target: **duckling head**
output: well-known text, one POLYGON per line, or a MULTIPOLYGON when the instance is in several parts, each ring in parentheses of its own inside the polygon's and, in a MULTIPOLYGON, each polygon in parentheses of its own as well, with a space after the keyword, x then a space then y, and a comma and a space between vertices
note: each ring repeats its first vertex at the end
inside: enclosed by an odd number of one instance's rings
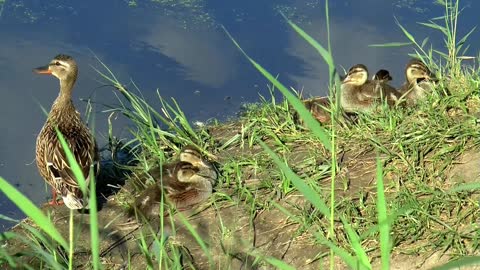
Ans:
POLYGON ((199 171, 197 167, 188 162, 182 162, 182 161, 178 164, 179 168, 177 172, 177 180, 181 182, 189 182, 190 179, 199 171))
POLYGON ((390 74, 388 70, 383 69, 379 69, 375 75, 374 75, 372 79, 375 80, 383 81, 385 82, 393 80, 393 79, 390 74))
POLYGON ((406 79, 410 84, 417 83, 424 80, 430 80, 435 81, 436 79, 435 77, 428 68, 423 62, 417 59, 413 59, 407 64, 405 72, 406 76, 406 79))
POLYGON ((183 148, 180 153, 179 157, 179 161, 189 163, 196 167, 210 167, 204 160, 199 150, 192 146, 188 145, 183 148))
POLYGON ((368 71, 365 65, 359 64, 357 64, 350 68, 347 74, 347 75, 343 81, 343 84, 348 84, 356 86, 360 86, 366 83, 368 79, 368 71))
POLYGON ((48 64, 44 66, 40 67, 34 69, 34 72, 38 74, 45 74, 52 75, 56 77, 61 81, 67 81, 65 80, 75 81, 78 74, 78 68, 76 63, 74 59, 70 56, 62 54, 59 54, 48 64))

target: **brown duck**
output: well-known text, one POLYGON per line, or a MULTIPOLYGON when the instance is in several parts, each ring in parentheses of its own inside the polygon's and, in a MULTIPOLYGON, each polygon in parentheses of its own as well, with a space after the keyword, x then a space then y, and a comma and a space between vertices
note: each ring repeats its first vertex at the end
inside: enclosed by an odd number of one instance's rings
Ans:
POLYGON ((88 184, 90 178, 89 173, 92 165, 96 174, 99 168, 99 157, 97 145, 94 137, 82 120, 79 113, 75 108, 71 97, 73 88, 77 78, 78 70, 77 65, 73 58, 67 55, 59 54, 48 65, 34 69, 35 73, 52 75, 58 78, 60 82, 60 91, 58 96, 52 106, 46 121, 37 138, 36 145, 36 161, 38 169, 41 175, 52 188, 53 198, 51 204, 57 204, 56 199, 57 193, 61 195, 64 204, 71 209, 77 209, 88 208, 87 194, 82 194, 77 181, 72 171, 64 151, 58 138, 55 127, 61 132, 74 156, 88 184))

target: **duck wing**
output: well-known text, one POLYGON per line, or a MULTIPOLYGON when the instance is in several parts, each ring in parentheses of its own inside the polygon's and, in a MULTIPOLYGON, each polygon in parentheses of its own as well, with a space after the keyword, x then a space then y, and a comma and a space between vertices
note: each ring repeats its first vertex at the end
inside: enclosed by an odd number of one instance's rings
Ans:
MULTIPOLYGON (((53 183, 57 190, 63 194, 65 188, 69 191, 74 191, 79 188, 79 185, 69 163, 65 152, 55 132, 50 137, 47 144, 44 145, 46 148, 44 152, 48 170, 53 183)), ((92 136, 87 132, 88 136, 82 136, 76 132, 73 132, 74 136, 70 133, 63 133, 64 137, 88 184, 90 167, 93 163, 95 172, 98 172, 98 160, 99 160, 96 142, 94 140, 92 136)))

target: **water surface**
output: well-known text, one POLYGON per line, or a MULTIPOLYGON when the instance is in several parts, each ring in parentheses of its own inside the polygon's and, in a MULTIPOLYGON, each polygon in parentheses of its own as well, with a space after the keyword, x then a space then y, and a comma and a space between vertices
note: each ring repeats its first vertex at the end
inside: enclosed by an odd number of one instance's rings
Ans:
MULTIPOLYGON (((32 1, 4 1, 0 17, 0 115, 3 131, 0 135, 0 175, 15 185, 34 202, 39 205, 46 201, 49 195, 49 190, 39 175, 34 161, 35 139, 45 120, 41 107, 49 109, 58 92, 58 82, 55 78, 32 74, 32 68, 48 63, 58 53, 70 54, 77 60, 80 71, 73 97, 79 111, 84 113, 86 103, 80 100, 92 98, 96 105, 96 136, 101 146, 105 143, 107 124, 104 104, 118 104, 113 89, 101 86, 105 84, 91 66, 100 66, 94 55, 106 63, 123 83, 135 81, 146 98, 157 106, 156 95, 157 89, 164 98, 175 97, 191 121, 206 121, 212 118, 223 120, 234 116, 244 102, 257 102, 259 95, 268 96, 267 83, 239 52, 225 34, 220 26, 224 26, 250 55, 288 86, 303 90, 308 95, 326 95, 327 67, 319 55, 286 24, 279 11, 285 14, 323 44, 327 44, 324 2, 311 0, 298 1, 290 0, 261 1, 255 0, 231 1, 176 1, 173 7, 171 1, 32 1)), ((394 16, 421 42, 427 35, 436 48, 442 48, 443 36, 416 23, 442 15, 443 7, 432 5, 430 1, 388 1, 378 0, 352 1, 330 1, 331 35, 333 55, 340 71, 358 63, 366 64, 372 72, 383 67, 389 69, 394 77, 393 84, 398 86, 404 81, 403 68, 414 47, 392 48, 372 48, 367 45, 396 41, 407 41, 395 21, 394 16)), ((461 36, 476 25, 476 13, 480 4, 474 1, 461 1, 462 6, 468 7, 462 14, 459 30, 461 36)), ((4 195, 0 195, 0 213, 18 219, 23 217, 4 195)), ((128 121, 120 117, 113 121, 115 135, 120 138, 129 136, 127 129, 128 121)), ((480 35, 475 32, 470 39, 474 46, 480 35)), ((469 55, 477 55, 478 47, 471 46, 469 55)), ((7 226, 5 222, 0 221, 0 226, 7 226)))

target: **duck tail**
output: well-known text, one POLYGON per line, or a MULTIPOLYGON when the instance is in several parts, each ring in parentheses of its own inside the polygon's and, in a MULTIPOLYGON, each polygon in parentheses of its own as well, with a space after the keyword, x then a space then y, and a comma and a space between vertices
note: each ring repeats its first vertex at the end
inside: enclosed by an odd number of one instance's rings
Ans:
POLYGON ((69 208, 72 209, 88 209, 89 207, 88 202, 88 198, 86 202, 85 202, 83 198, 80 198, 74 194, 69 192, 64 196, 62 196, 64 204, 69 208))

